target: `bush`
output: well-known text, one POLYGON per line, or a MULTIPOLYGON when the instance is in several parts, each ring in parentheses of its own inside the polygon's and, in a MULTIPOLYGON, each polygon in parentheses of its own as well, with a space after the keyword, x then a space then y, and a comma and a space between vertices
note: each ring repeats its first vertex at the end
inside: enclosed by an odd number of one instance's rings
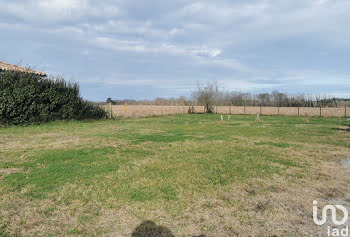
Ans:
POLYGON ((188 110, 188 113, 191 114, 195 114, 195 112, 196 114, 195 109, 193 105, 191 105, 188 110))
POLYGON ((63 78, 44 78, 38 75, 19 72, 10 71, 8 72, 0 73, 0 123, 5 124, 18 124, 46 122, 56 120, 67 120, 74 119, 78 120, 85 119, 97 119, 106 117, 106 112, 101 108, 85 101, 80 97, 78 84, 69 82, 67 83, 63 78))

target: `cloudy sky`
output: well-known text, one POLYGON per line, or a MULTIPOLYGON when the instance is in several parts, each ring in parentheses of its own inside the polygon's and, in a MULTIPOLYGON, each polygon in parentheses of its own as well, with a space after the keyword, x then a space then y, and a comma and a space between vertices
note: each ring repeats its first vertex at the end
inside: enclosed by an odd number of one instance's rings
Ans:
POLYGON ((215 0, 144 0, 1 0, 0 15, 0 60, 15 64, 19 63, 23 66, 29 66, 55 76, 60 75, 80 83, 82 96, 88 100, 103 101, 109 96, 116 99, 129 98, 137 99, 189 95, 196 82, 216 81, 226 90, 257 92, 267 92, 276 89, 284 92, 295 93, 299 92, 317 94, 350 97, 350 0, 215 0))

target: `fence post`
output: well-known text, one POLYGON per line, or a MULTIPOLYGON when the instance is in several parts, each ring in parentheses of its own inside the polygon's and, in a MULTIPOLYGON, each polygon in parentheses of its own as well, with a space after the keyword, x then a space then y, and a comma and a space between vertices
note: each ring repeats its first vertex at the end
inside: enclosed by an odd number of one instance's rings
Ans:
POLYGON ((244 104, 244 116, 246 113, 246 104, 244 104))
POLYGON ((300 106, 298 104, 298 118, 300 115, 300 106))
POLYGON ((346 119, 346 105, 345 103, 344 110, 344 116, 346 119))
POLYGON ((322 117, 322 108, 320 104, 320 117, 322 117))
POLYGON ((108 103, 109 107, 109 119, 112 119, 112 103, 110 102, 108 103))
POLYGON ((347 107, 345 103, 345 118, 347 118, 347 107))
POLYGON ((260 113, 262 116, 262 105, 260 103, 260 113))
POLYGON ((139 111, 141 114, 142 109, 141 111, 141 104, 139 104, 139 111))
POLYGON ((278 117, 280 114, 280 105, 278 105, 278 117))

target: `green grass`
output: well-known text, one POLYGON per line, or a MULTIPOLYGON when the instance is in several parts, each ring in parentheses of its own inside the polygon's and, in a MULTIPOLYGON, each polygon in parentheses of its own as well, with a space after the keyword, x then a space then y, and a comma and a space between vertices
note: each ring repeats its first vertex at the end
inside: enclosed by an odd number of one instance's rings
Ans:
POLYGON ((47 193, 56 191, 60 187, 69 182, 85 182, 89 184, 91 180, 101 174, 105 175, 113 171, 118 170, 120 163, 123 163, 123 158, 114 157, 115 150, 107 147, 102 148, 75 150, 66 150, 60 151, 54 150, 40 151, 35 153, 35 158, 28 162, 15 166, 18 167, 22 167, 24 172, 15 173, 4 178, 4 182, 8 188, 7 192, 12 191, 20 191, 29 186, 33 187, 25 194, 34 197, 45 198, 47 193))
MULTIPOLYGON (((68 183, 90 185, 95 185, 101 182, 114 182, 118 187, 122 187, 126 193, 122 194, 113 189, 114 193, 127 201, 138 201, 162 199, 176 199, 178 191, 191 188, 197 191, 243 181, 250 178, 267 177, 275 173, 281 173, 290 166, 299 166, 291 157, 283 155, 284 148, 305 146, 305 140, 309 144, 323 143, 341 146, 345 144, 330 140, 326 137, 338 132, 329 128, 343 124, 343 119, 326 119, 314 118, 308 123, 303 123, 300 118, 290 117, 263 117, 263 122, 259 124, 253 123, 253 117, 245 116, 234 116, 231 121, 219 122, 218 115, 183 115, 157 118, 134 120, 88 122, 57 122, 39 126, 13 127, 2 129, 1 134, 5 136, 23 139, 38 139, 35 135, 48 133, 65 133, 65 136, 74 136, 93 137, 94 148, 90 148, 91 141, 73 146, 68 145, 61 149, 52 148, 43 140, 44 147, 39 149, 24 149, 29 154, 28 158, 17 164, 10 160, 6 162, 0 162, 0 168, 20 168, 24 171, 8 175, 0 180, 3 192, 21 192, 25 189, 24 195, 39 198, 46 198, 48 194, 55 193, 60 188, 68 183), (123 177, 119 177, 118 172, 120 170, 129 170, 123 177), (183 175, 192 181, 191 185, 185 180, 177 179, 183 175), (151 161, 138 167, 137 162, 141 163, 145 158, 151 161), (124 142, 116 147, 107 145, 119 141, 124 142), (145 180, 141 184, 138 180, 145 180), (273 166, 278 164, 283 166, 273 166), (106 178, 110 174, 110 179, 106 178)), ((20 147, 7 154, 17 156, 21 153, 20 147)), ((46 138, 50 141, 50 134, 46 138)))
MULTIPOLYGON (((0 180, 0 196, 15 195, 19 199, 36 201, 50 200, 57 204, 71 205, 76 202, 88 203, 92 200, 98 204, 98 210, 116 208, 146 203, 145 211, 152 210, 162 203, 168 212, 180 213, 188 207, 187 196, 199 197, 208 195, 215 196, 216 191, 228 189, 235 184, 248 183, 256 179, 271 179, 273 175, 288 176, 287 170, 293 168, 298 169, 296 176, 303 177, 303 173, 310 168, 310 160, 305 159, 305 152, 316 152, 347 148, 349 135, 344 131, 332 129, 350 125, 348 121, 338 118, 310 118, 310 122, 304 122, 302 118, 263 116, 259 124, 255 123, 255 118, 251 116, 232 116, 230 121, 220 122, 219 115, 185 115, 138 119, 86 122, 56 122, 40 125, 0 128, 0 170, 17 169, 2 176, 0 180), (293 157, 288 152, 293 152, 293 157)), ((81 217, 79 222, 88 223, 93 222, 95 214, 81 217)), ((46 210, 45 215, 56 215, 55 208, 46 210)), ((0 207, 12 209, 4 203, 0 201, 0 207)), ((313 157, 313 159, 325 159, 326 153, 324 157, 313 157)), ((67 233, 75 233, 71 228, 67 233)), ((5 231, 0 230, 0 236, 5 231)))

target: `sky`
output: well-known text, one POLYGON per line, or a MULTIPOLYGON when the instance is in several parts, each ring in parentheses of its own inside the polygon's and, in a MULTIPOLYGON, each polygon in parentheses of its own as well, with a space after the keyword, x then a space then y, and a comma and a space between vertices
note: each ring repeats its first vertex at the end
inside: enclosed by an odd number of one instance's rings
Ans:
POLYGON ((60 76, 79 83, 83 98, 93 101, 104 101, 109 97, 116 99, 151 99, 157 97, 167 97, 190 96, 196 84, 216 81, 224 91, 232 91, 258 93, 277 90, 291 94, 299 93, 343 97, 350 97, 350 0, 344 0, 193 0, 24 0, 1 0, 0 15, 0 61, 26 66, 43 71, 52 76, 60 76))

